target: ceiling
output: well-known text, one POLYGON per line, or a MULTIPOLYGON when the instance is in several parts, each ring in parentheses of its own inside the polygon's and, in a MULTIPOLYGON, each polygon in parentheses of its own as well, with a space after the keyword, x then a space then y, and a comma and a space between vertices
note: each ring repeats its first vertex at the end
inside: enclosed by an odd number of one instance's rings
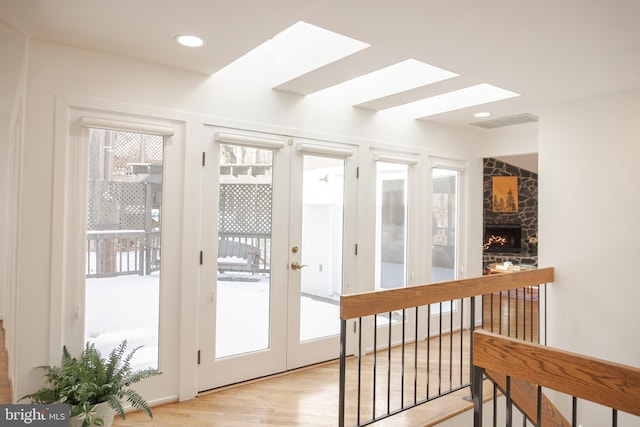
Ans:
POLYGON ((521 95, 477 107, 470 107, 430 116, 426 120, 462 126, 485 119, 475 119, 473 113, 488 110, 496 118, 528 113, 534 115, 547 105, 640 87, 640 0, 539 0, 526 2, 510 0, 401 0, 392 3, 384 0, 39 0, 0 0, 0 21, 16 31, 32 38, 125 56, 199 73, 211 75, 300 20, 369 44, 368 48, 290 81, 282 88, 304 95, 408 59, 414 59, 456 73, 457 77, 387 96, 364 107, 375 109, 398 105, 486 82, 521 95), (195 34, 206 40, 201 48, 185 48, 174 42, 174 36, 184 33, 195 34))

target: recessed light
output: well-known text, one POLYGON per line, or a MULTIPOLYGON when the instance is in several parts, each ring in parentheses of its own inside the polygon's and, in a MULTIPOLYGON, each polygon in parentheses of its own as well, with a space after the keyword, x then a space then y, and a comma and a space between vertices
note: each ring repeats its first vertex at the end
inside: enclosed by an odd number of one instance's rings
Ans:
POLYGON ((489 112, 479 112, 475 114, 474 113, 474 117, 479 118, 483 118, 488 117, 492 114, 489 112))
POLYGON ((200 38, 196 36, 192 35, 179 35, 175 37, 175 40, 179 43, 184 46, 191 47, 199 47, 203 45, 204 41, 200 38))

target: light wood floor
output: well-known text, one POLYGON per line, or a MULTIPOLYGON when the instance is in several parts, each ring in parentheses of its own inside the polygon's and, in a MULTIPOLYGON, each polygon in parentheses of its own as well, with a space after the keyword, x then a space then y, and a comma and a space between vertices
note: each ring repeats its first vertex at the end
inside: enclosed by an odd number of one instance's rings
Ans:
MULTIPOLYGON (((186 402, 169 404, 153 408, 154 420, 150 419, 142 412, 129 413, 125 420, 116 419, 113 427, 126 426, 153 426, 157 427, 200 426, 216 426, 235 427, 260 425, 261 426, 338 426, 338 362, 331 362, 317 366, 208 394, 186 402)), ((467 388, 438 400, 437 404, 430 403, 405 412, 391 419, 377 422, 374 426, 429 426, 448 418, 452 415, 471 408, 471 403, 463 398, 470 396, 467 388)), ((346 425, 355 425, 355 416, 351 415, 347 420, 346 425)), ((354 404, 349 404, 347 413, 355 413, 354 404)), ((352 359, 349 369, 353 369, 354 364, 352 359)))
MULTIPOLYGON (((336 426, 338 414, 338 389, 339 373, 338 362, 335 361, 216 391, 185 402, 168 404, 153 408, 154 418, 150 419, 142 412, 130 412, 124 421, 116 417, 113 427, 134 426, 171 427, 194 426, 223 426, 227 427, 254 426, 336 426)), ((463 389, 438 400, 404 412, 390 419, 374 423, 379 427, 402 426, 426 427, 434 425, 455 414, 471 408, 468 389, 463 389)), ((493 306, 485 299, 485 314, 492 308, 495 314, 485 316, 485 328, 493 320, 496 331, 511 310, 513 316, 517 309, 522 317, 523 303, 503 296, 501 306, 495 297, 493 306)), ((0 354, 0 403, 11 403, 11 398, 7 375, 7 356, 3 350, 0 354)), ((355 399, 348 399, 347 410, 348 416, 346 425, 355 425, 355 399)), ((348 384, 352 382, 356 371, 357 358, 348 360, 348 384)), ((529 301, 527 301, 527 314, 520 324, 523 328, 520 334, 530 330, 529 301)), ((443 344, 444 366, 439 369, 448 370, 449 344, 448 338, 443 344)), ((454 334, 453 359, 457 361, 459 336, 454 334)), ((397 370, 399 353, 394 351, 392 363, 397 370)), ((381 389, 378 402, 385 402, 386 390, 381 389)), ((419 354, 425 354, 426 341, 419 344, 419 354)), ((384 362, 380 362, 380 375, 386 375, 384 362)), ((431 339, 434 357, 438 357, 436 344, 431 339)), ((462 376, 466 378, 469 366, 464 365, 462 376)), ((463 333, 464 347, 468 351, 468 340, 463 333)), ((537 318, 537 300, 534 304, 534 319, 537 318)), ((419 388, 424 389, 425 378, 421 378, 419 388)), ((354 389, 349 387, 348 397, 354 395, 354 389)), ((438 364, 432 361, 431 370, 437 369, 438 364)), ((4 334, 2 330, 0 337, 4 345, 4 334)), ((503 324, 505 334, 509 322, 503 324)), ((449 387, 448 377, 443 387, 449 387)), ((362 412, 367 413, 371 408, 364 408, 362 412)), ((484 387, 488 394, 492 387, 484 387)), ((515 334, 515 328, 511 328, 511 335, 515 334)), ((412 346, 406 351, 412 354, 412 346)), ((373 376, 369 374, 368 384, 373 376)))

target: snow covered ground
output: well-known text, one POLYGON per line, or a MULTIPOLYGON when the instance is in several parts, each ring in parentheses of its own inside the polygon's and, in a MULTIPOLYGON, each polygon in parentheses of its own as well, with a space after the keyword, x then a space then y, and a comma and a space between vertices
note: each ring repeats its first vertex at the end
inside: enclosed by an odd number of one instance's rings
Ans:
MULTIPOLYGON (((159 296, 159 272, 146 276, 132 275, 86 280, 86 306, 85 339, 95 344, 105 356, 126 337, 129 350, 142 345, 132 362, 135 367, 157 367, 158 354, 159 296)), ((267 277, 258 281, 222 280, 218 282, 217 322, 219 326, 216 337, 216 356, 220 357, 268 348, 268 331, 269 283, 267 277)), ((301 300, 301 340, 339 334, 339 305, 305 297, 301 300)))

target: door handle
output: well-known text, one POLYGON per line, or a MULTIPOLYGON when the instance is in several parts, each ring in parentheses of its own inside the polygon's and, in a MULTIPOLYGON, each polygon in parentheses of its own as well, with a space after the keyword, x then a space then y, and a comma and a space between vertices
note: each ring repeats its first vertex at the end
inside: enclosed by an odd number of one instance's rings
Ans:
POLYGON ((302 267, 307 267, 307 265, 301 265, 297 262, 293 262, 291 265, 291 268, 294 270, 298 270, 304 268, 302 267))

